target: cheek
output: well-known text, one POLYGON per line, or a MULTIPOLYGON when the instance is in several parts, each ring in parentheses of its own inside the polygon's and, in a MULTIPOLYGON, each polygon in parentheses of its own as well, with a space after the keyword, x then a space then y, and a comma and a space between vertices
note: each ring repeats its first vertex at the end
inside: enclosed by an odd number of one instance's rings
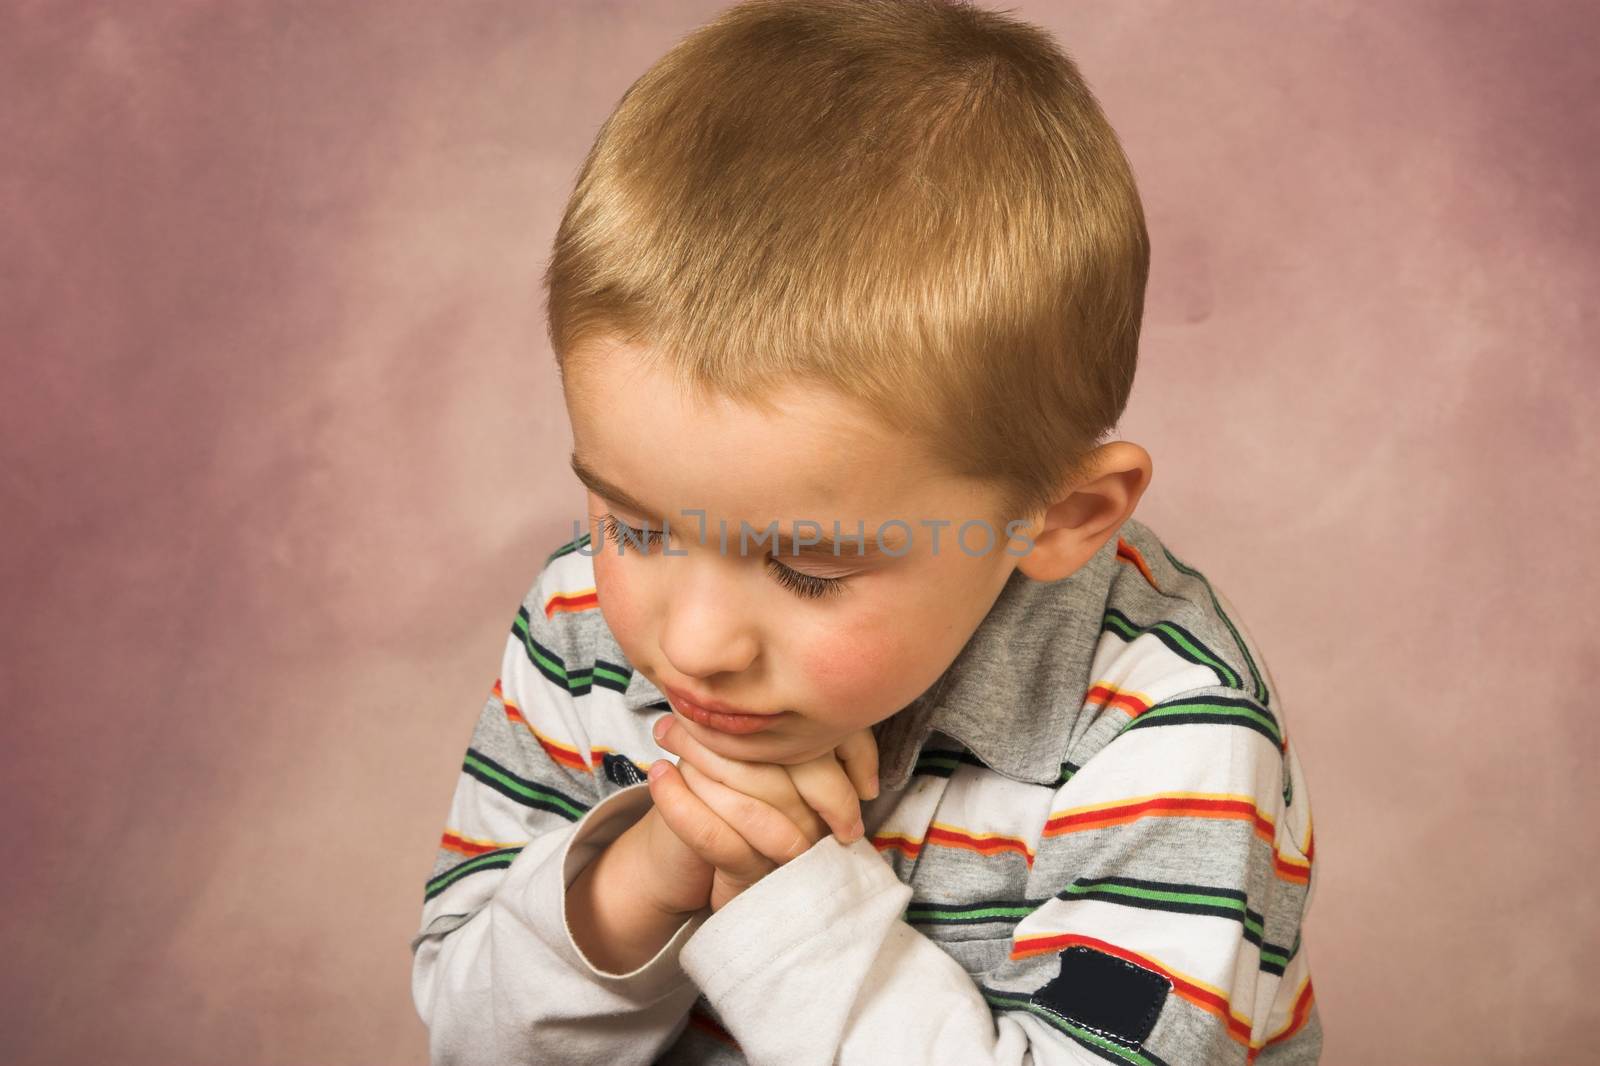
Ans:
POLYGON ((859 728, 881 719, 905 704, 900 695, 905 682, 906 651, 895 642, 895 628, 876 625, 856 630, 832 630, 809 641, 801 660, 807 689, 817 716, 841 725, 859 728))
POLYGON ((630 579, 626 561, 603 547, 594 558, 596 592, 602 614, 607 626, 623 650, 632 658, 635 652, 636 642, 641 636, 636 589, 630 579))

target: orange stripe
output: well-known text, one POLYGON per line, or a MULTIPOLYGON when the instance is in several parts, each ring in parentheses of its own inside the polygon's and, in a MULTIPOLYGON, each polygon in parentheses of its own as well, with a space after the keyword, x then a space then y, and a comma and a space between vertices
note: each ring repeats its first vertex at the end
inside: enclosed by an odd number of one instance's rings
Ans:
POLYGON ((871 842, 878 851, 887 851, 894 850, 913 860, 919 857, 923 841, 902 834, 892 833, 882 833, 871 836, 871 842))
POLYGON ((545 603, 544 610, 547 619, 552 617, 557 613, 577 612, 598 608, 597 592, 595 588, 573 592, 559 592, 552 595, 545 603))
POLYGON ((1251 822, 1257 837, 1274 848, 1274 868, 1278 876, 1288 882, 1303 884, 1309 881, 1310 863, 1287 856, 1277 849, 1275 835, 1276 826, 1272 819, 1257 808, 1249 797, 1190 793, 1173 793, 1156 795, 1056 812, 1046 822, 1040 839, 1076 832, 1107 828, 1128 824, 1149 817, 1197 817, 1251 822))
POLYGON ((1311 868, 1309 863, 1301 863, 1279 853, 1275 853, 1275 872, 1284 880, 1300 884, 1305 884, 1309 882, 1311 868))
POLYGON ((1301 1029, 1308 1021, 1313 1000, 1312 988, 1309 976, 1303 980, 1298 992, 1290 1016, 1284 1027, 1268 1037, 1259 1045, 1252 1044, 1247 1055, 1247 1065, 1253 1063, 1260 1052, 1265 1046, 1288 1039, 1301 1029))
POLYGON ((1009 852, 1021 855, 1031 868, 1035 853, 1024 840, 1006 835, 973 833, 963 828, 942 823, 932 823, 925 837, 920 839, 899 833, 877 833, 870 838, 874 847, 881 851, 897 851, 909 858, 916 859, 925 845, 932 844, 943 847, 969 850, 988 856, 1009 852))
POLYGON ((945 847, 975 851, 986 856, 990 856, 1004 852, 1014 852, 1021 855, 1030 868, 1035 854, 1023 839, 999 834, 976 834, 959 827, 933 822, 923 842, 945 847))
POLYGON ((1305 860, 1286 856, 1280 853, 1276 855, 1276 869, 1282 878, 1299 883, 1308 883, 1312 866, 1314 862, 1314 837, 1311 819, 1311 813, 1308 809, 1305 844, 1299 849, 1305 860))
POLYGON ((1223 1020, 1229 1034, 1235 1041, 1248 1046, 1251 1027, 1251 1021, 1232 1011, 1227 994, 1221 990, 1166 967, 1145 955, 1099 939, 1074 933, 1022 937, 1015 941, 1010 957, 1015 960, 1047 953, 1056 953, 1073 946, 1083 946, 1109 954, 1162 975, 1170 981, 1174 992, 1187 1001, 1223 1020))
POLYGON ((1257 835, 1270 844, 1274 842, 1275 823, 1257 808, 1250 797, 1224 794, 1170 793, 1139 797, 1131 800, 1071 809, 1054 813, 1047 819, 1042 836, 1049 837, 1073 832, 1125 824, 1147 817, 1195 817, 1240 820, 1252 823, 1257 835))
POLYGON ((1131 563, 1138 568, 1152 588, 1158 592, 1162 592, 1139 550, 1119 535, 1117 549, 1117 555, 1120 560, 1131 563))
POLYGON ((498 841, 466 837, 452 830, 446 829, 441 839, 441 847, 467 856, 474 856, 505 848, 525 846, 528 841, 498 841))
POLYGON ((1123 690, 1104 682, 1093 685, 1088 692, 1085 701, 1085 709, 1095 706, 1120 709, 1128 713, 1131 718, 1136 718, 1152 706, 1152 701, 1143 694, 1123 690))
POLYGON ((508 720, 523 726, 530 732, 552 760, 558 764, 576 772, 593 773, 592 763, 586 763, 581 753, 574 747, 560 744, 534 728, 522 713, 518 706, 506 699, 500 680, 496 680, 493 693, 501 700, 508 720))
POLYGON ((1297 995, 1290 1022, 1286 1028, 1268 1039, 1271 1042, 1286 1039, 1302 1028, 1308 1021, 1314 997, 1311 981, 1309 975, 1303 982, 1297 995))

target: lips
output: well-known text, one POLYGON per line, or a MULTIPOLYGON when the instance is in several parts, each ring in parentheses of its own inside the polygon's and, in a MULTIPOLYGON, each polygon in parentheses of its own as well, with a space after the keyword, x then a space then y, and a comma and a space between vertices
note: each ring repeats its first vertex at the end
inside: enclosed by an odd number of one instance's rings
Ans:
POLYGON ((706 711, 729 715, 764 717, 760 713, 709 698, 701 698, 690 692, 676 687, 664 686, 664 691, 675 702, 694 706, 706 711))
POLYGON ((675 709, 692 721, 711 729, 732 734, 748 734, 767 728, 776 720, 778 714, 757 714, 731 709, 729 705, 714 700, 708 707, 693 700, 679 690, 668 687, 665 691, 675 709))

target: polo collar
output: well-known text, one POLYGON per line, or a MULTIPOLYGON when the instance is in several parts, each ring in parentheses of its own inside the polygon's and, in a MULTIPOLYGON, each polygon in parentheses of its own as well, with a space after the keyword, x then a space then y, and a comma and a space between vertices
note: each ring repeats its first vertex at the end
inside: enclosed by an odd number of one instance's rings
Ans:
MULTIPOLYGON (((873 726, 879 749, 879 778, 883 789, 903 789, 922 749, 933 732, 940 732, 963 745, 993 770, 1018 781, 1050 785, 1059 782, 1073 727, 1086 697, 1107 598, 1116 571, 1119 534, 1112 535, 1083 566, 1069 576, 1050 582, 1035 581, 1014 568, 989 612, 942 675, 910 704, 873 726)), ((667 701, 663 693, 636 669, 624 691, 624 703, 631 711, 667 701)))
POLYGON ((1015 780, 1037 784, 1058 784, 1074 725, 1086 696, 1109 588, 1115 573, 1118 536, 1114 535, 1075 573, 1052 582, 1040 582, 1014 569, 992 608, 941 677, 911 704, 874 727, 879 744, 880 781, 885 789, 904 787, 930 734, 937 731, 959 742, 993 770, 1015 780))

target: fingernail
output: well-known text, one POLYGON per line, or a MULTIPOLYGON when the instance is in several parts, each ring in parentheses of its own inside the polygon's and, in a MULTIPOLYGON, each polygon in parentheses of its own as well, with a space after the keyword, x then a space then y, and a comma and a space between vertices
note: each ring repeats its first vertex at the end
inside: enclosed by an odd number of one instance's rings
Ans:
POLYGON ((653 780, 658 779, 666 772, 667 766, 667 762, 664 759, 651 765, 648 771, 649 778, 653 780))
POLYGON ((868 786, 868 799, 875 799, 879 795, 880 787, 879 775, 875 774, 869 779, 868 786))
POLYGON ((653 735, 658 741, 663 739, 671 725, 671 716, 663 716, 657 720, 653 727, 653 735))
POLYGON ((864 822, 858 817, 852 825, 848 835, 851 842, 861 838, 864 834, 864 822))

